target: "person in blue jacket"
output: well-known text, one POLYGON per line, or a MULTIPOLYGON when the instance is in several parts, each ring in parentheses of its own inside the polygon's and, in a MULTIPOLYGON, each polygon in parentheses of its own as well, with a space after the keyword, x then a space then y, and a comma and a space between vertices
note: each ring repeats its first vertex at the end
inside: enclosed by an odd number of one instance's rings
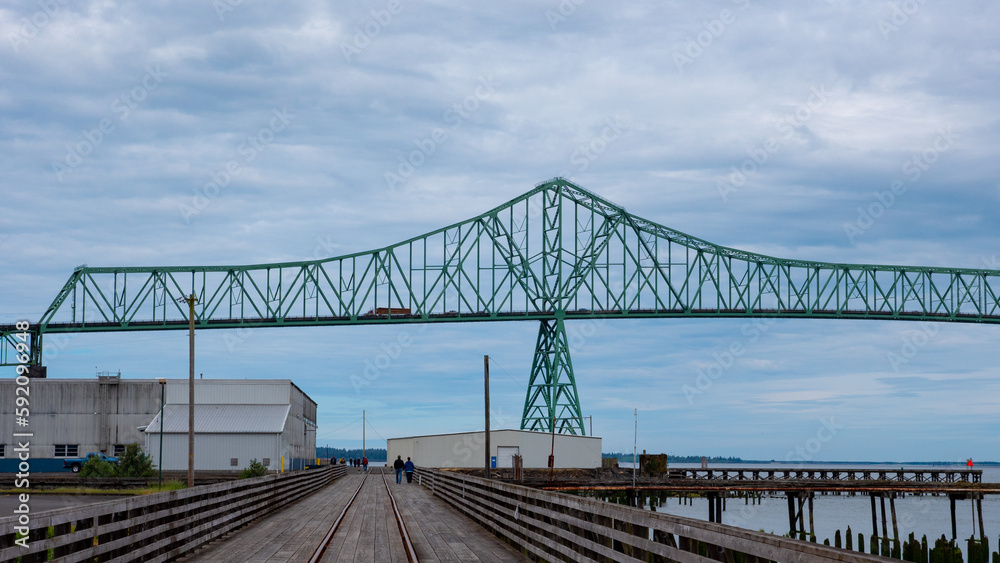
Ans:
POLYGON ((408 457, 404 465, 404 471, 406 475, 407 482, 408 484, 412 482, 412 478, 414 470, 415 470, 415 466, 411 459, 408 457))

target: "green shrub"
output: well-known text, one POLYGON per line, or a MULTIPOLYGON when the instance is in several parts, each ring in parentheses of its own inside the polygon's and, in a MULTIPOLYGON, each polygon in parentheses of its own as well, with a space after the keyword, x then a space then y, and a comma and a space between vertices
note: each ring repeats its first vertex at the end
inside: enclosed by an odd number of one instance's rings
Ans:
POLYGON ((115 476, 116 469, 114 465, 97 457, 93 457, 85 462, 81 467, 79 474, 81 478, 110 478, 115 476))
POLYGON ((268 471, 266 467, 255 459, 252 459, 250 464, 247 468, 243 469, 239 476, 241 479, 261 476, 266 475, 268 471))
POLYGON ((146 455, 136 443, 128 445, 123 455, 119 458, 119 462, 115 469, 115 476, 125 478, 135 478, 150 477, 156 474, 151 457, 146 455))

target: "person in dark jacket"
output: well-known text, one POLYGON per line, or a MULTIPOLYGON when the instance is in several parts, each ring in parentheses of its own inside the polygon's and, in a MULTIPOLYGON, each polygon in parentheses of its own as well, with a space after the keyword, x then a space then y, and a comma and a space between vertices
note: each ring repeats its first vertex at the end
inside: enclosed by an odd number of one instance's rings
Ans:
POLYGON ((396 459, 393 466, 396 474, 396 480, 397 484, 401 484, 402 478, 402 473, 405 465, 401 458, 401 456, 397 456, 397 461, 396 459))
POLYGON ((408 457, 404 465, 404 469, 406 476, 407 482, 408 484, 412 482, 412 478, 414 470, 415 470, 415 466, 411 459, 408 457))

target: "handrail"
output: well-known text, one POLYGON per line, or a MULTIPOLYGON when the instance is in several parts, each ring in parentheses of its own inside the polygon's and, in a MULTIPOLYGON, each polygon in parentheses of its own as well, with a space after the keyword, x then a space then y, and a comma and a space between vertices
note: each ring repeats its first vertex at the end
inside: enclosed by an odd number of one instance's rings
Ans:
POLYGON ((746 562, 768 561, 833 563, 891 562, 889 558, 865 554, 730 526, 633 508, 466 475, 434 470, 422 470, 419 475, 421 484, 429 487, 441 499, 537 560, 569 562, 607 560, 619 562, 647 561, 650 555, 685 562, 704 562, 730 560, 730 556, 741 555, 746 562))

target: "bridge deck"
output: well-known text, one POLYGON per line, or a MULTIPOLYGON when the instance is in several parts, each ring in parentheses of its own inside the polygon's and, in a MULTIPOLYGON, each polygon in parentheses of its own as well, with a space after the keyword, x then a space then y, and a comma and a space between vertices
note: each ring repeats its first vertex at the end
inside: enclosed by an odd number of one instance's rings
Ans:
MULTIPOLYGON (((364 477, 360 473, 352 472, 300 501, 262 518, 214 542, 179 560, 186 562, 307 562, 364 477)), ((392 474, 387 476, 420 562, 459 562, 470 561, 501 562, 529 560, 475 523, 442 502, 416 483, 395 485, 392 474)), ((407 562, 380 476, 375 472, 368 480, 328 548, 323 561, 376 562, 407 562)))

